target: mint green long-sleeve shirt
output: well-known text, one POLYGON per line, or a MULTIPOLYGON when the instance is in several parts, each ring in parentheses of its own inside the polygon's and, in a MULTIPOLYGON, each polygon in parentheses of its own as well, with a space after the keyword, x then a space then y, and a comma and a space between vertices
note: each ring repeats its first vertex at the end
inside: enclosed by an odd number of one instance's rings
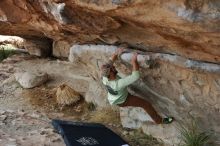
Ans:
POLYGON ((126 99, 128 95, 127 86, 133 83, 139 79, 140 78, 140 74, 139 71, 133 71, 132 74, 124 78, 121 78, 117 76, 116 80, 108 80, 108 78, 107 77, 103 77, 102 82, 103 80, 103 84, 108 88, 108 100, 111 105, 113 105, 122 104, 126 99))

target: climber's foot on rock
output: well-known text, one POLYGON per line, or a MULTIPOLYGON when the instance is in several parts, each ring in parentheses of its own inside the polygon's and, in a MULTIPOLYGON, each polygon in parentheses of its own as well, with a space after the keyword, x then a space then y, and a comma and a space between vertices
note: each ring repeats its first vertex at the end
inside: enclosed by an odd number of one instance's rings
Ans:
POLYGON ((163 118, 162 123, 163 124, 169 124, 173 122, 174 120, 174 118, 172 117, 165 117, 167 118, 163 118))

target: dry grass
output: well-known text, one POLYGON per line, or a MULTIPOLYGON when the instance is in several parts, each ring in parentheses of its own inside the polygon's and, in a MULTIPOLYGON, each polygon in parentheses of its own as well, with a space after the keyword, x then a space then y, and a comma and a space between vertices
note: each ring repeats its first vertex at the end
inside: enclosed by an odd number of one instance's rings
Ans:
POLYGON ((80 100, 80 94, 73 89, 69 86, 67 84, 64 84, 60 85, 57 89, 56 95, 56 99, 57 103, 64 106, 65 105, 70 105, 74 103, 75 103, 80 100))
POLYGON ((128 139, 128 140, 130 144, 130 145, 135 146, 163 146, 163 143, 159 141, 155 138, 153 136, 144 134, 142 131, 143 130, 137 129, 139 130, 133 130, 129 132, 130 133, 126 135, 126 139, 128 139))
POLYGON ((110 108, 105 108, 97 110, 92 113, 91 114, 90 120, 91 122, 95 122, 109 124, 109 123, 114 124, 120 124, 120 116, 118 111, 114 110, 113 109, 109 107, 110 108))
MULTIPOLYGON (((163 145, 156 140, 156 139, 151 136, 145 134, 140 130, 134 130, 126 129, 121 126, 120 115, 118 110, 111 107, 94 109, 93 105, 90 104, 92 103, 87 103, 82 100, 82 102, 77 102, 77 104, 73 105, 66 106, 61 109, 59 105, 57 104, 56 99, 56 92, 55 88, 51 88, 37 87, 38 88, 31 89, 27 89, 23 91, 23 95, 29 99, 32 104, 33 105, 38 107, 44 110, 48 113, 53 112, 63 113, 65 115, 60 117, 58 117, 63 119, 64 117, 68 120, 80 121, 100 123, 105 125, 119 135, 128 142, 130 146, 161 146, 163 145)), ((47 115, 51 118, 54 118, 51 114, 47 115)))

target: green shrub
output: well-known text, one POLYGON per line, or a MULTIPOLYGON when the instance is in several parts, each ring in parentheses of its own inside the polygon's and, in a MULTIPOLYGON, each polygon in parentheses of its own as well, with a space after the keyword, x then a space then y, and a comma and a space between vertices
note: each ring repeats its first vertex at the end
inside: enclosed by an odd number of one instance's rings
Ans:
POLYGON ((9 44, 5 45, 0 45, 0 62, 10 56, 14 54, 14 50, 15 50, 13 46, 9 44))
POLYGON ((181 142, 180 146, 204 146, 208 143, 209 143, 212 136, 212 133, 209 131, 204 131, 200 130, 196 121, 194 120, 187 126, 180 125, 179 132, 180 130, 180 138, 181 142))

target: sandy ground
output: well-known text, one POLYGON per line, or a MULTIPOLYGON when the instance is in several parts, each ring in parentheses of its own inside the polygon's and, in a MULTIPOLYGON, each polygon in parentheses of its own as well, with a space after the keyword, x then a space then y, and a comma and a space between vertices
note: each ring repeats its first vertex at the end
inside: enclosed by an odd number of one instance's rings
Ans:
POLYGON ((0 88, 0 146, 63 146, 65 145, 60 135, 55 132, 51 124, 51 119, 59 119, 75 121, 94 122, 102 123, 117 133, 133 146, 158 146, 162 144, 152 137, 144 134, 138 130, 131 130, 122 128, 118 111, 114 109, 108 108, 101 109, 95 108, 83 100, 74 105, 63 107, 60 106, 56 103, 55 96, 56 87, 64 82, 66 82, 77 91, 84 95, 86 90, 88 87, 88 83, 89 77, 83 69, 68 62, 51 59, 40 59, 23 54, 18 55, 14 55, 0 63, 0 81, 1 79, 0 88), (43 85, 32 89, 23 89, 14 79, 13 74, 20 70, 26 70, 47 72, 50 76, 50 81, 43 85))

